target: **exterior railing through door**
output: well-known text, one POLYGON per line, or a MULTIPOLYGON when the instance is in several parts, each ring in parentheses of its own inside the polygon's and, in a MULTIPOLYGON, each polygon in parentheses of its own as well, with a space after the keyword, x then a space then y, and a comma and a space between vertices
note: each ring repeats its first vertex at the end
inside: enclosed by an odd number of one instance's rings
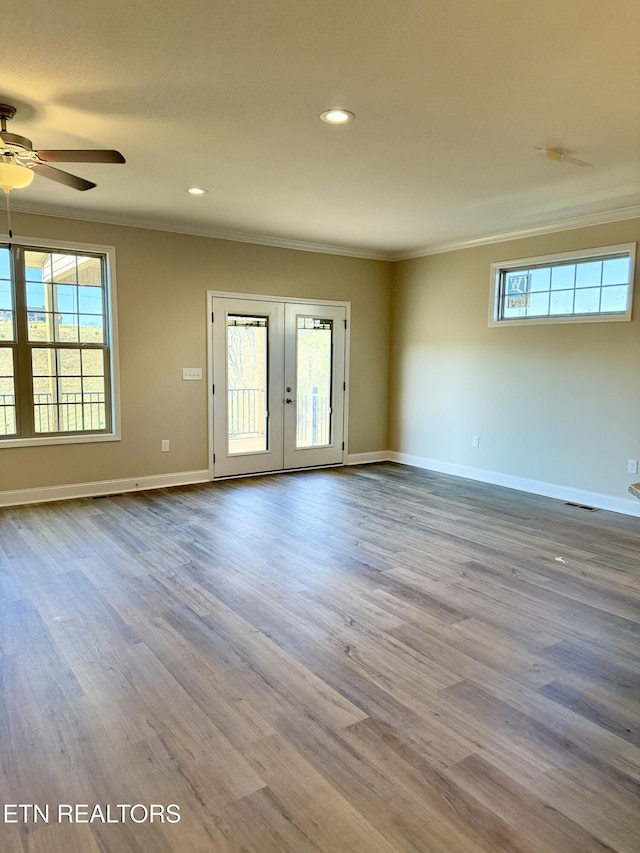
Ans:
MULTIPOLYGON (((228 390, 229 400, 229 440, 250 438, 261 434, 264 427, 264 414, 266 406, 266 389, 256 388, 237 388, 228 390)), ((330 401, 328 395, 319 393, 317 388, 313 388, 308 392, 299 393, 297 397, 297 446, 318 446, 330 444, 330 401)))

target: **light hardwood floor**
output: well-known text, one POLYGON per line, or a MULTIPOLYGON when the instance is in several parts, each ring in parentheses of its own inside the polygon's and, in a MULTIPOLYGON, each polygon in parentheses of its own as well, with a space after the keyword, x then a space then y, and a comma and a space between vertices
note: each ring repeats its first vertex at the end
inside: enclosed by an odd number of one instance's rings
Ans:
POLYGON ((391 464, 275 476, 0 511, 0 759, 0 801, 4 804, 50 804, 50 821, 0 822, 2 853, 318 853, 465 853, 509 851, 572 853, 640 850, 640 520, 391 464), (58 823, 57 804, 178 804, 180 823, 58 823))

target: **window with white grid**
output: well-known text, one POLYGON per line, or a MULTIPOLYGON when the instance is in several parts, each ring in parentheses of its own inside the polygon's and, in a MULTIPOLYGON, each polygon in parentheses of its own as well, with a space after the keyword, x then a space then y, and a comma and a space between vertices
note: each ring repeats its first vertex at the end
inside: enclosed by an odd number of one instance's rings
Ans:
POLYGON ((110 252, 11 244, 0 246, 0 443, 46 443, 115 437, 114 356, 114 318, 110 252))
POLYGON ((493 264, 491 270, 491 296, 490 325, 553 322, 557 323, 622 320, 631 320, 635 244, 626 244, 621 246, 603 247, 577 253, 566 253, 545 257, 521 259, 493 264))

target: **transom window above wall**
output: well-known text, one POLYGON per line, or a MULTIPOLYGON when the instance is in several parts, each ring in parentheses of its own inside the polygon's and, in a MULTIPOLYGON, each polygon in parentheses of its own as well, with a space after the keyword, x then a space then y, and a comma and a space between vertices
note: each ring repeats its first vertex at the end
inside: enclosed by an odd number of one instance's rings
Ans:
POLYGON ((491 265, 491 291, 489 325, 610 321, 631 320, 635 244, 625 244, 581 251, 495 263, 491 265))
POLYGON ((56 248, 52 246, 0 244, 0 447, 24 444, 40 444, 103 440, 117 438, 114 300, 111 250, 98 251, 95 247, 56 248))

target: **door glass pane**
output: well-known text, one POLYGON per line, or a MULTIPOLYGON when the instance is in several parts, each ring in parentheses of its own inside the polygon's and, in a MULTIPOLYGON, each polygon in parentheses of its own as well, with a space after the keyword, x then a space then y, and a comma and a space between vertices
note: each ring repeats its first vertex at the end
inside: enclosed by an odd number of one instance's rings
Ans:
POLYGON ((227 317, 227 342, 228 450, 229 454, 236 454, 266 451, 268 443, 267 426, 267 364, 268 318, 233 314, 227 317))
POLYGON ((331 441, 331 397, 333 320, 310 317, 298 317, 296 334, 297 421, 296 448, 303 448, 329 445, 331 441))

